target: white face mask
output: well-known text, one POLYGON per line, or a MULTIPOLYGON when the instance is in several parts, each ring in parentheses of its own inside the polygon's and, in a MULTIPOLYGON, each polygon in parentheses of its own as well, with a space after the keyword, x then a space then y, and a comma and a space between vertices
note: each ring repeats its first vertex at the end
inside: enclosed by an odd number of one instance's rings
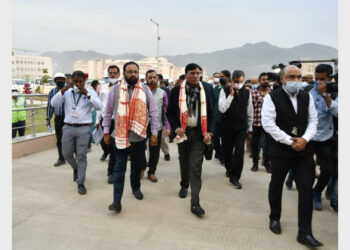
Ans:
POLYGON ((283 86, 288 92, 292 94, 297 92, 299 88, 300 84, 300 82, 292 81, 286 81, 286 85, 283 86))
POLYGON ((244 83, 235 83, 235 85, 237 89, 241 89, 244 83))
POLYGON ((108 82, 114 84, 118 81, 118 78, 108 78, 108 82))
POLYGON ((213 79, 214 83, 219 83, 220 79, 221 78, 215 78, 213 79))

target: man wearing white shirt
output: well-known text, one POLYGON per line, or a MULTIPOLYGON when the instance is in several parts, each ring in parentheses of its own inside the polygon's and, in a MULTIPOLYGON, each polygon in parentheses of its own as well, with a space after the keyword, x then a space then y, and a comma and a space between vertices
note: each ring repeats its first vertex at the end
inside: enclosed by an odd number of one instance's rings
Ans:
POLYGON ((282 87, 272 92, 265 97, 262 109, 262 125, 267 134, 269 142, 268 152, 270 156, 272 174, 269 186, 270 222, 269 226, 271 231, 276 234, 281 234, 280 220, 281 214, 281 204, 283 183, 288 172, 291 168, 296 183, 299 196, 298 201, 298 225, 299 229, 297 239, 298 242, 312 247, 322 246, 323 244, 315 239, 312 234, 312 197, 313 199, 312 187, 315 177, 315 164, 313 158, 313 152, 312 144, 308 142, 315 136, 317 129, 317 114, 312 96, 307 92, 299 90, 299 86, 301 82, 301 72, 299 68, 293 65, 289 65, 281 71, 281 77, 282 87))
POLYGON ((66 161, 70 164, 73 169, 73 180, 77 182, 78 187, 78 191, 81 195, 86 193, 86 189, 84 185, 87 163, 87 157, 88 145, 90 138, 90 128, 92 121, 91 112, 92 106, 97 110, 102 110, 102 104, 96 93, 92 90, 88 90, 84 87, 85 81, 85 74, 81 71, 75 71, 72 75, 72 83, 66 86, 51 99, 51 104, 54 108, 59 107, 64 103, 65 115, 63 130, 62 143, 63 155, 66 161))
MULTIPOLYGON (((96 118, 95 127, 97 128, 101 125, 103 131, 103 125, 102 127, 103 120, 105 107, 107 103, 107 99, 109 92, 116 83, 117 85, 120 74, 120 70, 118 66, 114 65, 110 65, 107 70, 108 74, 108 83, 101 86, 99 93, 99 97, 103 105, 102 111, 97 111, 96 118)), ((113 167, 115 163, 114 152, 115 146, 116 145, 112 143, 108 145, 102 140, 100 142, 103 152, 102 156, 100 158, 101 161, 104 161, 108 155, 110 155, 108 165, 107 175, 108 177, 107 181, 109 184, 113 184, 113 167)), ((114 117, 112 117, 110 133, 114 130, 114 117)))
POLYGON ((253 112, 252 98, 251 97, 250 91, 243 88, 244 80, 245 76, 244 72, 240 70, 237 70, 232 73, 232 83, 228 86, 222 89, 219 96, 219 109, 222 114, 221 124, 222 122, 222 146, 224 154, 224 158, 226 171, 226 176, 230 178, 230 181, 236 189, 241 189, 242 185, 239 181, 242 172, 244 161, 244 147, 246 138, 251 139, 252 134, 253 112))

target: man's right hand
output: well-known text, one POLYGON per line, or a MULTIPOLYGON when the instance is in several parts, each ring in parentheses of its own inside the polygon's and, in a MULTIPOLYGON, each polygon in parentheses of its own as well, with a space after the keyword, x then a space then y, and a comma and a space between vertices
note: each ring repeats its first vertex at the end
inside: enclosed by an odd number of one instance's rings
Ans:
POLYGON ((111 142, 111 136, 108 134, 104 134, 104 140, 105 144, 109 145, 111 142))
POLYGON ((97 128, 98 128, 100 124, 98 123, 96 123, 94 127, 97 128))
POLYGON ((235 91, 234 92, 235 86, 234 88, 234 83, 231 83, 230 88, 230 95, 233 96, 235 91))
POLYGON ((46 124, 46 126, 50 126, 50 121, 47 121, 46 124))
POLYGON ((184 132, 182 128, 178 128, 176 131, 176 134, 180 137, 182 137, 184 134, 184 132))

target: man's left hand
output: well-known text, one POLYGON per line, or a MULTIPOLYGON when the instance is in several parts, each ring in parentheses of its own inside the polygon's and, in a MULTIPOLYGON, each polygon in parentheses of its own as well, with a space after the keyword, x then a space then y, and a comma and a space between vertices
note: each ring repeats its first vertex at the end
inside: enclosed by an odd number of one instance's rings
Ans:
POLYGON ((84 86, 80 88, 79 87, 80 92, 84 95, 87 95, 88 93, 88 92, 84 86))
POLYGON ((293 141, 292 148, 297 151, 301 151, 305 149, 307 142, 304 138, 298 137, 294 137, 296 138, 291 138, 293 141))
POLYGON ((207 144, 209 144, 211 140, 211 135, 210 134, 206 134, 204 137, 203 141, 207 144))
POLYGON ((166 130, 166 136, 170 136, 171 132, 170 130, 166 130))
POLYGON ((157 146, 158 142, 158 140, 157 136, 152 135, 150 138, 150 146, 157 146))

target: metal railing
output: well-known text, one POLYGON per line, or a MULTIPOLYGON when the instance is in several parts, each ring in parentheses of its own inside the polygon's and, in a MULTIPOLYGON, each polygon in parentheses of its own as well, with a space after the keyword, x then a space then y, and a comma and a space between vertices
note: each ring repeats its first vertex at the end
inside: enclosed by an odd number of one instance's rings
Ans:
POLYGON ((27 112, 26 117, 28 114, 27 110, 28 111, 30 111, 30 119, 26 119, 26 121, 30 120, 32 124, 27 124, 27 121, 25 126, 15 127, 17 128, 12 128, 12 130, 22 128, 30 128, 31 126, 31 133, 32 137, 35 137, 37 132, 44 132, 35 130, 40 126, 46 125, 46 113, 47 106, 48 94, 18 94, 14 96, 21 96, 25 98, 26 107, 24 108, 16 109, 12 109, 12 111, 22 111, 24 110, 27 112), (44 117, 43 120, 45 121, 43 124, 39 119, 35 119, 39 117, 44 117), (42 110, 45 112, 40 112, 42 110))

